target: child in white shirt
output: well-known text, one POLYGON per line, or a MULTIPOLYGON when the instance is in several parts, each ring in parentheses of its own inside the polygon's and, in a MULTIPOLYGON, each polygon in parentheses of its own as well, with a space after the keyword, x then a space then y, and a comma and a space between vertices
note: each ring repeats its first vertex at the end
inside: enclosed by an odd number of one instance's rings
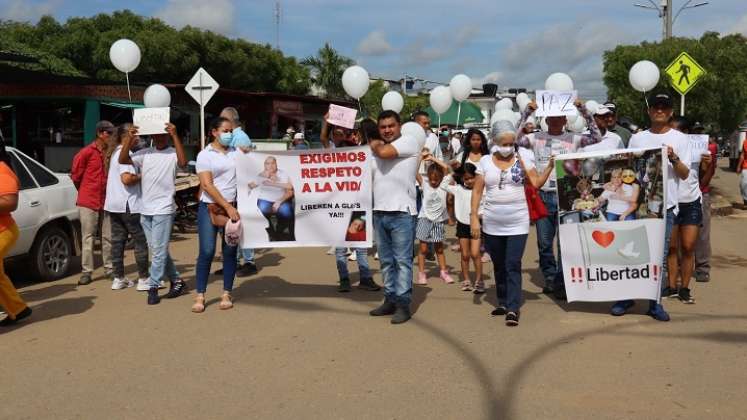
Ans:
POLYGON ((427 168, 427 182, 418 173, 416 178, 423 192, 423 199, 417 222, 416 237, 420 242, 418 261, 419 272, 415 284, 427 285, 427 278, 425 272, 425 257, 430 243, 434 244, 435 251, 440 269, 440 277, 445 283, 450 284, 454 282, 448 273, 443 250, 444 230, 445 223, 448 218, 446 202, 447 191, 444 177, 448 168, 446 164, 434 158, 428 151, 424 151, 422 158, 423 162, 433 162, 427 168))

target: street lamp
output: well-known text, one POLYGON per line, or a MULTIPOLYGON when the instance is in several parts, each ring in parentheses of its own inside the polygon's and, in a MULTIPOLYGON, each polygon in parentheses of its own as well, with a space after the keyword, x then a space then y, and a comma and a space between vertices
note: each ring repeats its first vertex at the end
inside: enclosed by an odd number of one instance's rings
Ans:
POLYGON ((658 17, 662 19, 662 36, 664 40, 668 39, 672 37, 672 25, 680 14, 685 10, 704 6, 710 3, 707 1, 691 4, 693 0, 688 0, 685 4, 680 7, 674 17, 672 19, 672 0, 661 0, 659 6, 652 0, 648 0, 650 4, 645 4, 635 3, 634 6, 647 9, 656 10, 658 14, 658 17))

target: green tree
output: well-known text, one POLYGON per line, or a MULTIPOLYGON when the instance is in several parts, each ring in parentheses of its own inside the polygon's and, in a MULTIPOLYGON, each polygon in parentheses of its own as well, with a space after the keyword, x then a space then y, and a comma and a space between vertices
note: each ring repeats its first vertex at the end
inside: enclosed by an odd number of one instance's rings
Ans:
MULTIPOLYGON (((717 33, 711 32, 704 34, 700 39, 674 38, 661 42, 619 46, 613 50, 604 52, 604 81, 607 87, 609 98, 616 102, 620 110, 618 115, 631 117, 637 124, 648 125, 646 106, 643 94, 632 89, 628 80, 629 69, 639 60, 650 60, 660 68, 661 76, 657 89, 670 91, 675 99, 680 97, 670 86, 664 70, 683 50, 691 55, 707 72, 698 83, 686 96, 685 116, 692 121, 696 120, 711 126, 716 130, 726 133, 731 132, 747 115, 747 74, 744 70, 747 66, 747 39, 740 35, 721 36, 717 33)), ((675 109, 679 111, 679 101, 675 101, 675 109)))
POLYGON ((346 95, 342 85, 342 75, 346 68, 354 64, 353 60, 338 53, 328 42, 323 47, 319 49, 316 56, 309 56, 302 60, 301 64, 305 66, 310 70, 312 83, 318 88, 323 91, 323 96, 330 98, 344 98, 346 95))

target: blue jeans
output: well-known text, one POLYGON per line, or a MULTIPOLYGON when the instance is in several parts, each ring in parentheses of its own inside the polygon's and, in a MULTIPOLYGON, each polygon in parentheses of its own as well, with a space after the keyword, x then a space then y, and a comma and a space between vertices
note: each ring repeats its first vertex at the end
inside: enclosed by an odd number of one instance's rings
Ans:
MULTIPOLYGON (((620 219, 620 214, 618 214, 607 212, 605 215, 607 221, 619 221, 620 219)), ((635 215, 631 213, 627 215, 624 219, 626 221, 631 220, 635 220, 635 215)))
MULTIPOLYGON (((211 264, 215 254, 216 244, 216 238, 222 229, 213 225, 210 219, 208 208, 206 203, 200 202, 198 208, 198 227, 199 249, 196 265, 196 280, 198 293, 205 293, 210 272, 211 264)), ((223 255, 223 289, 228 292, 232 291, 235 275, 237 263, 237 252, 238 246, 230 246, 226 244, 222 234, 220 235, 223 255)))
MULTIPOLYGON (((372 279, 367 257, 367 248, 351 248, 351 251, 356 253, 360 279, 372 279)), ((346 278, 349 279, 349 272, 347 266, 347 261, 346 248, 342 247, 343 248, 335 248, 336 264, 340 279, 346 278)))
POLYGON ((241 249, 241 255, 242 255, 244 259, 244 263, 250 263, 254 264, 255 262, 254 250, 251 248, 243 248, 245 249, 241 249))
POLYGON ((177 280, 180 276, 170 255, 169 250, 169 243, 174 217, 173 213, 165 215, 141 215, 140 220, 151 254, 150 279, 150 287, 159 287, 161 281, 166 277, 173 281, 177 280))
POLYGON ((385 299, 391 302, 402 305, 409 305, 411 301, 412 289, 412 265, 413 261, 412 254, 413 239, 416 217, 405 212, 390 212, 374 211, 374 223, 384 287, 385 299))
POLYGON ((548 211, 548 216, 536 221, 537 240, 539 255, 539 265, 545 279, 545 286, 557 290, 564 288, 561 254, 559 239, 557 246, 557 261, 553 252, 553 246, 558 228, 558 206, 556 193, 540 190, 539 194, 548 211))
POLYGON ((522 281, 521 264, 528 236, 528 234, 504 236, 497 236, 486 234, 484 235, 486 248, 491 257, 494 271, 494 277, 496 284, 496 290, 499 306, 504 306, 510 312, 518 312, 522 303, 522 281))

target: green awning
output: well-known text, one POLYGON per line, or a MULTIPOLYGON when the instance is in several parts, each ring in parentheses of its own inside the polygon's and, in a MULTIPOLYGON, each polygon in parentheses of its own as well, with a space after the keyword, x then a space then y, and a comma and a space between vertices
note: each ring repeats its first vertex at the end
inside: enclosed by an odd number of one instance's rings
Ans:
MULTIPOLYGON (((485 118, 482 113, 480 108, 474 103, 467 101, 463 101, 461 104, 461 109, 459 112, 459 120, 458 125, 461 126, 471 123, 482 123, 485 118)), ((451 107, 443 114, 440 117, 441 124, 452 125, 452 126, 457 125, 457 116, 459 103, 453 101, 451 107)), ((425 110, 429 115, 433 125, 437 124, 439 120, 439 116, 431 107, 427 107, 425 110)))
POLYGON ((144 108, 144 104, 140 103, 115 102, 101 102, 101 105, 104 105, 118 108, 129 109, 135 109, 144 108))

